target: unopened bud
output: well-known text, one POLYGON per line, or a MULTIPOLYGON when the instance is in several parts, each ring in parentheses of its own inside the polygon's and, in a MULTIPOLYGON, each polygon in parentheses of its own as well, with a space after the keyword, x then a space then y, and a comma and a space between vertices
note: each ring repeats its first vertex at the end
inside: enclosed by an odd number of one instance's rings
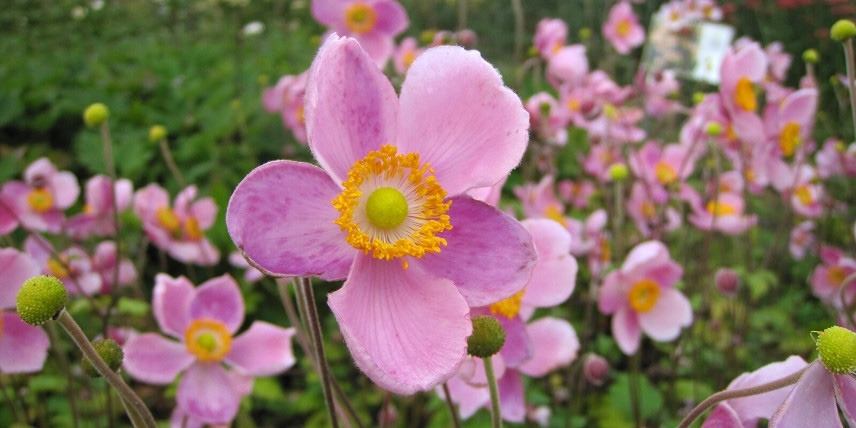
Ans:
MULTIPOLYGON (((124 355, 122 348, 113 339, 99 339, 92 342, 94 348, 100 357, 113 372, 117 371, 122 364, 124 355)), ((95 368, 90 360, 84 356, 81 362, 81 368, 86 375, 93 378, 102 376, 95 368)))
POLYGON ((23 283, 16 297, 16 306, 18 314, 23 321, 34 326, 43 324, 47 321, 56 317, 64 307, 67 299, 67 291, 63 283, 57 277, 41 275, 29 279, 23 283))
POLYGON ((85 108, 83 115, 84 123, 89 127, 93 128, 101 126, 109 117, 109 109, 102 103, 95 103, 85 108))
POLYGON ((481 315, 472 318, 473 328, 473 334, 467 339, 468 353, 473 356, 480 358, 488 358, 498 353, 504 344, 505 340, 505 332, 498 320, 490 316, 481 315))
POLYGON ((845 19, 841 19, 833 24, 830 30, 830 37, 834 40, 842 43, 856 36, 856 24, 849 20, 845 19))
POLYGON ((165 127, 161 125, 153 125, 149 130, 149 142, 156 143, 164 139, 167 135, 167 131, 165 127))
POLYGON ((710 136, 715 137, 719 136, 722 132, 722 126, 720 123, 716 122, 709 122, 705 128, 705 132, 710 136))
POLYGON ((609 364, 606 359, 599 355, 595 354, 588 354, 584 362, 583 369, 584 375, 588 381, 594 385, 598 386, 603 384, 609 376, 610 368, 609 364))
POLYGON ((724 295, 728 297, 732 297, 735 296, 740 285, 740 279, 738 274, 734 270, 727 268, 721 268, 716 271, 714 279, 717 290, 724 295))
POLYGON ((815 49, 808 49, 803 52, 802 57, 804 62, 809 63, 815 64, 819 62, 819 54, 817 50, 815 49))
POLYGON ((611 179, 615 181, 622 181, 626 179, 628 175, 628 169, 626 165, 622 163, 618 163, 611 165, 608 171, 608 174, 611 179))

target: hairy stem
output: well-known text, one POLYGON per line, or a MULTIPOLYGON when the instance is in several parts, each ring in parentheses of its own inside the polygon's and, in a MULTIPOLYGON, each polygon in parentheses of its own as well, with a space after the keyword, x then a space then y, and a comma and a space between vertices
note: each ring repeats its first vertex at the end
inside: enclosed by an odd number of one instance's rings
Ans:
POLYGON ((304 299, 305 297, 304 307, 307 317, 306 321, 309 329, 313 344, 315 357, 318 363, 318 369, 321 379, 322 389, 330 419, 331 427, 336 428, 339 426, 335 410, 336 408, 331 389, 330 374, 326 362, 321 325, 315 304, 314 294, 310 278, 301 278, 298 280, 304 299))
POLYGON ((499 394, 497 381, 494 370, 491 357, 483 358, 484 366, 489 388, 491 402, 492 428, 502 428, 503 424, 501 413, 499 394))

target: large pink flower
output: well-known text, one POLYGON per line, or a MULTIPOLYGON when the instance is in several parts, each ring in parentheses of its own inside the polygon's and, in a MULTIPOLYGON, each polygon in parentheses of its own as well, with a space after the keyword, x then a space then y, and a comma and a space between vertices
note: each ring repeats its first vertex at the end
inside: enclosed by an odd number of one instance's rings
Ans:
POLYGON ((354 37, 377 64, 381 67, 385 66, 394 49, 394 38, 408 27, 409 21, 405 10, 396 0, 312 0, 312 14, 320 23, 325 25, 337 34, 354 37))
POLYGON ((683 268, 670 258, 667 248, 661 241, 648 241, 638 245, 631 250, 621 268, 611 272, 605 278, 600 292, 598 304, 600 311, 605 314, 612 314, 612 332, 621 350, 630 356, 636 352, 640 344, 643 331, 653 339, 659 341, 670 341, 676 339, 682 328, 690 325, 692 321, 692 310, 688 299, 679 291, 673 287, 683 274, 683 268))
POLYGON ((20 373, 35 372, 41 370, 46 359, 50 343, 47 334, 39 327, 32 326, 24 322, 15 312, 2 310, 16 307, 16 296, 21 286, 27 279, 39 275, 41 270, 36 260, 25 254, 11 248, 1 248, 0 253, 0 373, 20 373))
POLYGON ((342 288, 329 296, 329 303, 357 365, 376 383, 401 395, 429 389, 453 374, 466 353, 465 339, 471 332, 468 306, 483 306, 511 296, 528 282, 537 257, 529 234, 517 221, 493 207, 466 196, 467 189, 489 186, 503 179, 522 157, 528 138, 528 117, 518 97, 502 84, 501 76, 475 52, 448 46, 428 49, 412 63, 398 98, 393 87, 355 40, 333 36, 323 45, 311 68, 305 103, 309 146, 322 168, 292 161, 274 161, 256 168, 237 187, 227 208, 226 221, 232 239, 254 265, 273 276, 318 276, 329 281, 347 278, 342 288))
POLYGON ((293 328, 282 328, 257 320, 242 335, 234 336, 244 319, 244 304, 235 279, 227 275, 211 279, 197 287, 184 277, 174 278, 158 273, 153 294, 152 310, 161 330, 179 341, 170 340, 156 333, 145 333, 128 338, 124 348, 125 354, 123 366, 130 375, 143 382, 164 385, 170 383, 183 371, 176 395, 178 405, 188 417, 209 424, 230 422, 236 415, 241 398, 249 389, 246 384, 254 377, 274 375, 291 367, 295 361, 290 341, 295 332, 293 328))

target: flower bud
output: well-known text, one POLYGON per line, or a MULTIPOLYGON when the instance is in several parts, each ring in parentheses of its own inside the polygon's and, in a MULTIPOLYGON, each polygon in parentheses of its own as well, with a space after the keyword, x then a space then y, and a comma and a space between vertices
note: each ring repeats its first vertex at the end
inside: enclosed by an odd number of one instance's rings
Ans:
POLYGON ((490 316, 481 315, 472 318, 473 328, 473 334, 467 338, 468 353, 474 357, 483 358, 488 358, 499 352, 505 341, 505 332, 498 320, 490 316))
POLYGON ((740 285, 740 279, 738 274, 734 270, 727 268, 719 268, 715 274, 714 281, 718 291, 727 297, 731 297, 735 296, 740 285))
MULTIPOLYGON (((113 339, 99 339, 92 342, 94 348, 100 357, 113 372, 117 371, 122 364, 124 355, 123 349, 113 339)), ((89 359, 84 356, 81 362, 81 368, 86 375, 93 378, 101 376, 89 359)))
POLYGON ((150 128, 149 133, 149 142, 156 143, 164 139, 167 135, 167 131, 165 127, 161 125, 155 125, 150 128))
POLYGON ((61 280, 52 276, 41 275, 31 278, 24 282, 16 297, 17 312, 22 320, 29 324, 34 326, 43 324, 47 321, 56 317, 64 307, 67 299, 67 291, 61 280))
POLYGON ((830 30, 830 37, 834 40, 842 43, 856 36, 856 24, 849 20, 845 19, 841 19, 833 24, 830 30))
POLYGON ((93 128, 101 126, 109 117, 109 110, 106 105, 99 103, 94 103, 86 108, 83 114, 84 123, 89 127, 93 128))
POLYGON ((705 98, 706 94, 702 92, 695 92, 692 94, 692 98, 693 104, 698 104, 702 102, 705 98))
POLYGON ((719 136, 722 132, 722 126, 719 122, 712 121, 707 124, 705 128, 705 132, 710 136, 715 137, 719 136))
POLYGON ((802 57, 804 62, 809 63, 815 64, 819 62, 819 54, 817 50, 815 49, 808 49, 803 52, 802 57))
POLYGON ((847 374, 856 371, 856 333, 843 327, 837 326, 832 326, 818 333, 816 344, 819 357, 824 366, 833 374, 847 374))
POLYGON ((595 354, 588 354, 583 364, 583 374, 588 381, 594 385, 598 386, 603 384, 609 376, 610 366, 606 359, 599 355, 595 354))
POLYGON ((622 163, 618 163, 611 165, 608 171, 608 174, 611 179, 615 181, 622 181, 626 179, 628 175, 628 169, 626 165, 622 163))
POLYGON ((578 34, 581 40, 587 40, 591 38, 592 36, 592 32, 591 28, 587 27, 583 27, 579 30, 578 34))

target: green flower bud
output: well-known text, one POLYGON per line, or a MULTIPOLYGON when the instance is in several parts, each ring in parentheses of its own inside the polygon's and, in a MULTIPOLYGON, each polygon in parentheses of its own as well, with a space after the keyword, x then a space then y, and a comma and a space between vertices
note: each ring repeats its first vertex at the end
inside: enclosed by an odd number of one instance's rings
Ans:
MULTIPOLYGON (((93 347, 101 358, 113 372, 117 371, 122 364, 124 355, 123 349, 113 339, 99 339, 92 342, 93 347)), ((93 378, 102 376, 95 368, 90 360, 84 356, 81 361, 81 368, 86 375, 93 378)))
POLYGON ((832 326, 818 333, 816 344, 821 361, 828 371, 835 374, 846 374, 856 371, 856 333, 840 326, 832 326))
POLYGON ((109 119, 109 110, 106 105, 99 103, 94 103, 85 109, 83 116, 84 121, 87 126, 92 128, 100 126, 109 119))
POLYGON ((27 323, 35 326, 43 324, 47 321, 56 317, 64 307, 67 299, 67 291, 62 281, 55 277, 42 275, 31 278, 25 281, 18 293, 16 299, 17 311, 21 319, 27 323))
POLYGON ((578 34, 581 40, 587 40, 592 37, 592 31, 589 27, 584 27, 579 30, 578 34))
POLYGON ((709 122, 705 128, 705 132, 710 136, 714 137, 719 136, 722 132, 722 126, 720 123, 716 122, 709 122))
POLYGON ((626 165, 622 163, 618 163, 610 166, 608 173, 610 178, 615 181, 622 181, 626 179, 628 175, 628 169, 626 165))
POLYGON ((815 64, 819 62, 819 54, 817 50, 813 49, 808 49, 803 52, 802 57, 804 61, 804 62, 809 63, 815 64))
POLYGON ((149 138, 150 142, 155 143, 159 142, 167 136, 167 131, 165 127, 161 125, 155 125, 150 128, 149 133, 149 138))
POLYGON ((467 339, 468 353, 473 356, 480 358, 487 358, 499 352, 505 341, 505 332, 498 320, 493 317, 481 315, 472 318, 473 328, 473 334, 467 339))
POLYGON ((830 37, 834 40, 842 43, 856 36, 856 24, 849 20, 845 19, 841 19, 834 23, 830 29, 830 37))
POLYGON ((705 98, 706 94, 702 92, 694 92, 692 95, 692 101, 694 104, 698 104, 702 102, 705 98))

